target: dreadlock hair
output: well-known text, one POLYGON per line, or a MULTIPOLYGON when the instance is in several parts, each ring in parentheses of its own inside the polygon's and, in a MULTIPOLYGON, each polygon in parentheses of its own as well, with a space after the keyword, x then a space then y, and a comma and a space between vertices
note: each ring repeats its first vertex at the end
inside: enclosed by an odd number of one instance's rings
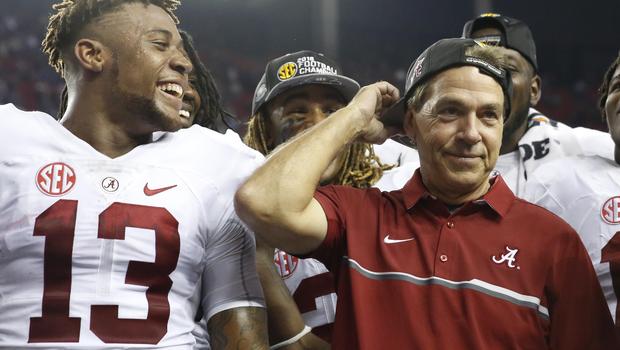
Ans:
MULTIPOLYGON (((382 176, 384 171, 393 168, 395 165, 384 165, 375 154, 372 145, 367 143, 353 143, 347 146, 345 155, 334 183, 338 185, 346 185, 358 188, 368 188, 375 184, 382 176)), ((263 106, 248 121, 247 131, 243 139, 245 144, 265 155, 269 154, 277 145, 269 145, 267 142, 267 130, 263 106)))
POLYGON ((606 121, 607 117, 605 111, 605 106, 606 102, 609 92, 609 85, 616 69, 617 69, 620 64, 620 51, 618 55, 614 61, 608 68, 603 78, 603 81, 598 91, 600 95, 599 102, 599 107, 603 120, 606 121))
POLYGON ((146 5, 151 5, 159 6, 168 13, 176 24, 179 24, 178 18, 173 13, 180 4, 180 0, 62 0, 62 2, 54 4, 52 7, 56 12, 50 16, 45 37, 42 42, 42 51, 49 56, 49 64, 59 73, 64 77, 65 65, 63 58, 63 54, 77 38, 79 33, 85 26, 101 16, 114 10, 125 4, 132 2, 140 2, 146 5))
POLYGON ((225 132, 226 124, 224 117, 226 115, 232 116, 222 108, 221 97, 215 83, 215 80, 210 71, 202 62, 195 47, 191 35, 185 31, 180 30, 181 37, 183 41, 183 45, 186 52, 192 63, 194 69, 190 74, 190 83, 197 92, 201 100, 201 105, 193 123, 220 132, 225 132))

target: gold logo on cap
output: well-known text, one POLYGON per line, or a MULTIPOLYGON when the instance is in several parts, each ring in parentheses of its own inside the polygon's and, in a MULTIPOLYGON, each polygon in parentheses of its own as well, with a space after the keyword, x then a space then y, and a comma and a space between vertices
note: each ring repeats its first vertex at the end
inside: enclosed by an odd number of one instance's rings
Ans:
POLYGON ((496 13, 488 12, 489 13, 484 13, 479 16, 480 17, 498 17, 502 15, 496 13))
POLYGON ((284 81, 282 80, 287 80, 293 77, 297 74, 298 68, 297 69, 297 64, 293 62, 287 62, 278 68, 277 75, 279 80, 284 81))
POLYGON ((478 46, 483 47, 487 47, 489 46, 487 42, 479 40, 480 39, 474 39, 474 41, 478 46))

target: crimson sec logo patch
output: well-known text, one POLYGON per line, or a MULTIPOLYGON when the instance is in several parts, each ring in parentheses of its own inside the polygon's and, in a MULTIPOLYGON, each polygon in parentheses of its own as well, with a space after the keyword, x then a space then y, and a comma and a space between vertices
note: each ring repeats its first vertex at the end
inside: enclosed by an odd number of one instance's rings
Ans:
POLYGON ((283 251, 276 249, 274 255, 274 263, 281 277, 284 279, 291 276, 297 267, 299 259, 297 257, 290 255, 283 251))
POLYGON ((603 205, 601 209, 601 216, 603 220, 607 223, 612 224, 620 224, 620 196, 616 196, 608 199, 603 205))
POLYGON ((76 176, 74 170, 67 164, 60 162, 54 162, 56 163, 51 163, 44 166, 39 170, 36 176, 35 181, 38 189, 43 193, 50 196, 60 196, 65 194, 72 189, 76 181, 76 176))

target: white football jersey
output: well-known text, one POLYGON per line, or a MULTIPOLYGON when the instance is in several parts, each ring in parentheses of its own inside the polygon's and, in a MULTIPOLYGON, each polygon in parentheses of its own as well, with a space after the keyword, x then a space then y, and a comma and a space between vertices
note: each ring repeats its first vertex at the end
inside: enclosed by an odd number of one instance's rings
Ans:
POLYGON ((498 160, 495 169, 502 177, 514 193, 521 198, 525 192, 528 176, 538 167, 555 159, 570 156, 591 156, 596 155, 609 159, 613 159, 613 153, 614 145, 609 134, 601 131, 580 127, 572 128, 562 123, 549 119, 534 109, 530 109, 528 120, 528 129, 518 144, 518 150, 510 153, 501 155, 498 160))
POLYGON ((566 221, 578 232, 592 260, 612 315, 618 326, 620 322, 618 304, 620 291, 620 165, 606 158, 596 156, 588 157, 582 156, 563 158, 540 166, 530 176, 524 198, 551 211, 566 221))
POLYGON ((40 349, 191 349, 194 343, 192 332, 197 304, 190 299, 197 288, 203 291, 198 298, 208 318, 226 309, 248 306, 263 306, 262 294, 254 263, 254 238, 234 214, 233 196, 237 186, 263 161, 260 154, 215 132, 197 126, 174 133, 159 133, 155 142, 139 146, 123 156, 112 159, 98 152, 44 113, 20 111, 11 105, 0 106, 0 263, 0 347, 7 349, 25 348, 40 349))

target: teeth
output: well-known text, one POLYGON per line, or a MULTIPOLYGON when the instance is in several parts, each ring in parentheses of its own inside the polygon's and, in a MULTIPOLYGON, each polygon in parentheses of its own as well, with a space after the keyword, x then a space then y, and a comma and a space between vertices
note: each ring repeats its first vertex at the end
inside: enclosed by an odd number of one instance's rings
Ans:
POLYGON ((190 112, 186 110, 180 110, 179 115, 186 118, 190 118, 190 112))
POLYGON ((164 84, 157 85, 159 89, 176 97, 179 97, 183 95, 183 89, 180 84, 172 83, 164 83, 164 84))

